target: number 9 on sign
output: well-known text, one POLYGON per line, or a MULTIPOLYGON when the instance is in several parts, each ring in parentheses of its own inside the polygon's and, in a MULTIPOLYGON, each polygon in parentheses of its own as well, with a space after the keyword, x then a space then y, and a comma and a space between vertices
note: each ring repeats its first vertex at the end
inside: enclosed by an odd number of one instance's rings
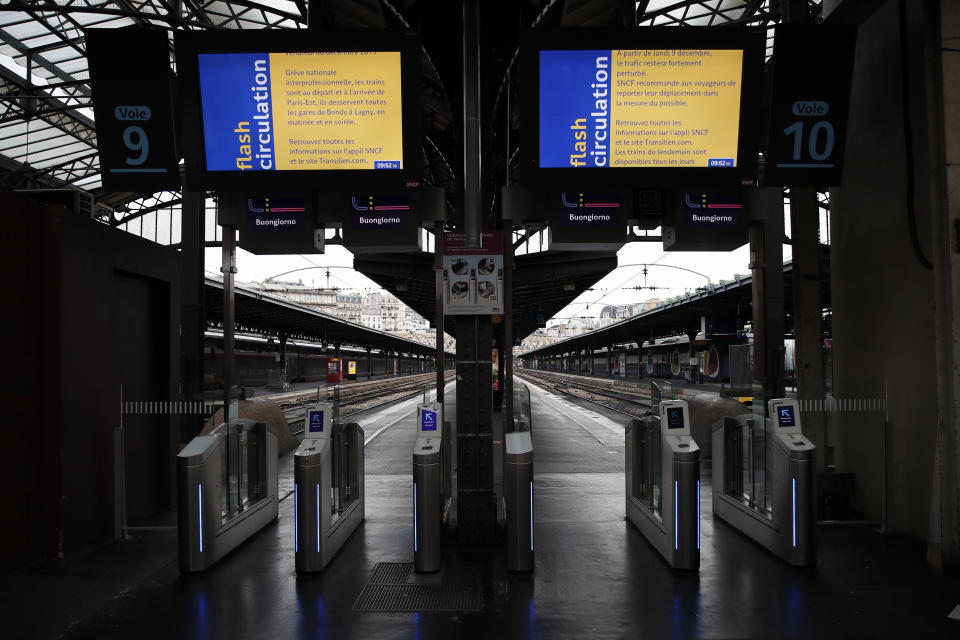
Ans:
POLYGON ((149 153, 149 141, 146 132, 139 126, 132 125, 126 128, 123 133, 123 142, 127 149, 137 155, 125 159, 126 164, 132 166, 141 166, 146 160, 149 153))

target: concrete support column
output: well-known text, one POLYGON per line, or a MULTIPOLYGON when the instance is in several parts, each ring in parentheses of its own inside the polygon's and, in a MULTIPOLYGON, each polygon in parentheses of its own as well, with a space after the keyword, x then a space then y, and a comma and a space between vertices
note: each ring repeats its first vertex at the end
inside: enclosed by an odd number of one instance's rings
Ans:
POLYGON ((932 224, 936 333, 938 416, 930 535, 928 539, 928 558, 933 565, 944 570, 960 570, 960 369, 960 233, 957 222, 960 217, 960 94, 960 53, 956 46, 956 37, 960 30, 960 6, 953 0, 941 0, 939 32, 933 27, 927 42, 940 43, 927 49, 932 75, 928 83, 941 91, 943 105, 934 112, 944 119, 932 118, 935 130, 942 125, 943 149, 933 159, 943 182, 937 190, 945 196, 932 224))

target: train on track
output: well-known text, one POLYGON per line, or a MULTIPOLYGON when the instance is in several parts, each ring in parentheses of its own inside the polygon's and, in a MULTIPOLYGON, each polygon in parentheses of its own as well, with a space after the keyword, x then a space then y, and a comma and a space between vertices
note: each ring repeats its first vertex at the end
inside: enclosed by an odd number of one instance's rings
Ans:
MULTIPOLYGON (((295 382, 334 381, 351 379, 366 380, 368 371, 367 351, 359 348, 341 347, 339 361, 333 348, 327 349, 315 343, 287 340, 285 362, 281 362, 280 349, 276 340, 256 336, 236 335, 235 340, 235 384, 242 386, 275 386, 278 381, 295 382)), ((400 358, 394 354, 386 356, 375 348, 369 356, 370 376, 401 375, 424 372, 433 370, 432 360, 400 358)), ((223 337, 221 333, 207 331, 204 340, 204 386, 209 389, 222 388, 223 354, 223 337)))
MULTIPOLYGON (((520 356, 518 366, 530 368, 562 371, 597 376, 628 378, 658 378, 699 382, 712 382, 748 386, 752 380, 753 362, 751 335, 723 334, 697 335, 693 340, 685 334, 671 336, 594 350, 591 357, 584 354, 568 354, 562 357, 541 359, 536 357, 520 356)), ((784 361, 785 377, 789 385, 795 378, 795 339, 787 336, 784 340, 784 361)), ((832 340, 824 337, 823 344, 826 372, 831 371, 832 340)))

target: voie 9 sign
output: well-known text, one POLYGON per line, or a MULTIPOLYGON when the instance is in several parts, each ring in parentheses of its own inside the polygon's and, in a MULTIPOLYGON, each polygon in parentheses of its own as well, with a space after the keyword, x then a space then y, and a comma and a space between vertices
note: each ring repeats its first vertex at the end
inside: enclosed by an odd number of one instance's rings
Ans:
POLYGON ((123 28, 119 29, 90 29, 85 31, 85 44, 92 89, 102 183, 109 191, 157 191, 179 187, 180 182, 172 112, 168 34, 164 29, 123 28))
POLYGON ((259 33, 252 42, 247 32, 209 33, 178 32, 176 46, 186 113, 184 124, 187 178, 194 187, 224 190, 257 186, 289 188, 369 183, 396 185, 420 173, 419 145, 419 49, 413 36, 370 32, 325 36, 312 32, 259 33))
POLYGON ((537 181, 569 177, 583 184, 614 184, 629 181, 643 184, 718 183, 736 184, 755 175, 757 140, 749 123, 758 101, 759 72, 762 61, 762 37, 757 32, 733 29, 647 28, 640 30, 574 30, 530 32, 524 45, 523 76, 534 78, 533 90, 523 95, 524 121, 536 124, 525 129, 524 164, 537 181))

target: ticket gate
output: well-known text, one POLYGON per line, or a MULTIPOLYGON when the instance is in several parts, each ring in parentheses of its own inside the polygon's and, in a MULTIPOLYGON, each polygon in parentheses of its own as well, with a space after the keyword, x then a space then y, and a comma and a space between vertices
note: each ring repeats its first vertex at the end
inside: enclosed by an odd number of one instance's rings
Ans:
POLYGON ((626 428, 626 510, 628 519, 638 528, 670 565, 677 569, 698 570, 700 561, 700 450, 690 433, 689 409, 685 400, 672 400, 659 403, 658 415, 633 420, 626 428))
POLYGON ((772 399, 767 404, 767 418, 750 415, 723 418, 715 427, 712 435, 714 488, 713 495, 714 514, 724 520, 792 565, 807 566, 816 563, 813 504, 814 446, 803 434, 799 409, 795 399, 772 399))
POLYGON ((505 434, 504 469, 504 495, 507 543, 507 569, 516 572, 528 572, 534 569, 534 492, 533 469, 533 451, 531 431, 519 431, 505 434))
POLYGON ((304 439, 294 454, 294 536, 295 566, 298 573, 318 572, 324 568, 364 519, 364 434, 358 423, 341 424, 334 419, 331 404, 319 403, 314 408, 308 409, 305 416, 304 439))
POLYGON ((278 517, 278 437, 276 431, 268 424, 247 419, 237 419, 220 425, 208 435, 195 436, 177 456, 178 493, 178 551, 180 571, 185 573, 203 571, 278 517))
POLYGON ((435 572, 441 569, 443 545, 443 527, 451 493, 451 487, 448 425, 443 420, 441 403, 432 402, 418 404, 417 421, 418 432, 413 451, 413 513, 414 535, 414 568, 416 572, 435 572))

